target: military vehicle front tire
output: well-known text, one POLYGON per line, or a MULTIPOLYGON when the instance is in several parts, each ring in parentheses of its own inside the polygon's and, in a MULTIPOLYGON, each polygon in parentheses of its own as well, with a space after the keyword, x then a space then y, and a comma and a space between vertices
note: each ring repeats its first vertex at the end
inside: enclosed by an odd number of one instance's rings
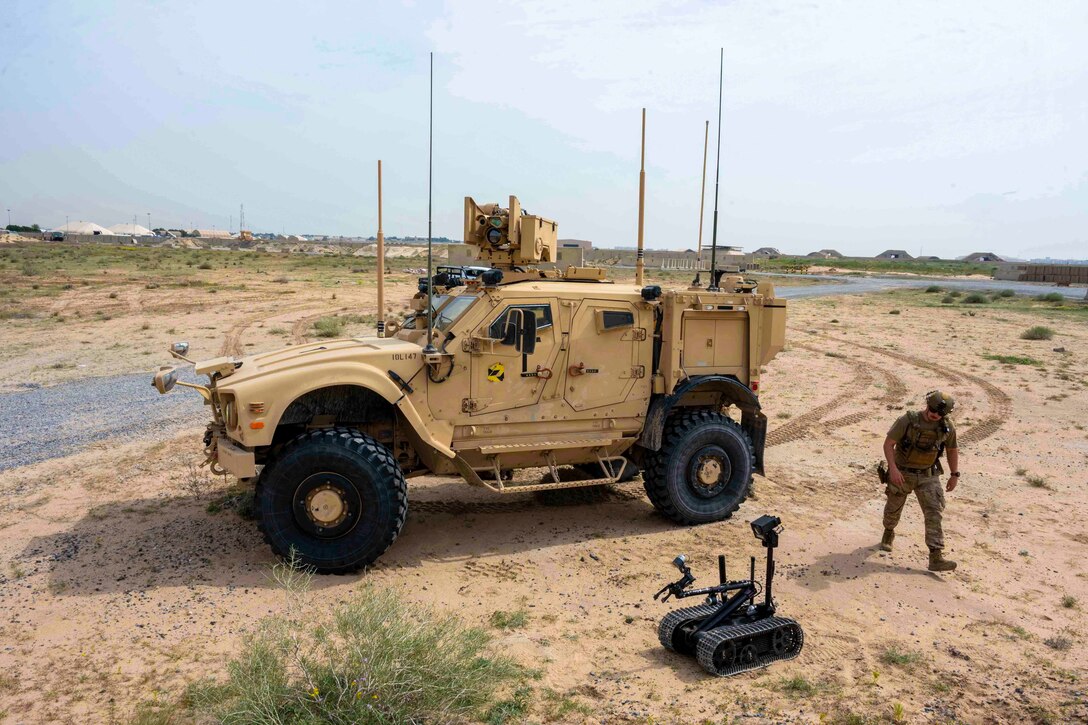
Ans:
POLYGON ((673 521, 687 525, 706 523, 728 519, 747 497, 752 482, 754 451, 750 438, 736 422, 722 413, 706 410, 677 413, 666 424, 660 450, 648 456, 644 477, 644 487, 651 502, 657 510, 673 521))
POLYGON ((401 530, 407 514, 407 484, 402 472, 389 450, 374 438, 350 428, 331 428, 307 432, 287 443, 261 473, 256 490, 259 526, 266 540, 276 554, 288 560, 293 552, 299 564, 322 573, 350 573, 372 563, 389 548, 401 530))

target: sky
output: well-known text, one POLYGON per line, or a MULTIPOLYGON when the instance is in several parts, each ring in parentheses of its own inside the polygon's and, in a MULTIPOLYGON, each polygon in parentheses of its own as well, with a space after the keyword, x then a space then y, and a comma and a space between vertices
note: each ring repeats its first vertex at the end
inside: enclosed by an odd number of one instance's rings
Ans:
POLYGON ((385 235, 426 236, 428 229, 428 125, 429 53, 434 53, 433 234, 461 239, 464 196, 488 203, 517 195, 528 212, 558 220, 560 238, 591 239, 596 246, 634 246, 637 236, 641 111, 647 110, 645 239, 647 248, 692 249, 698 245, 704 138, 710 126, 702 242, 710 244, 717 186, 719 243, 802 254, 827 247, 851 255, 873 255, 889 248, 949 258, 983 250, 1014 257, 1088 258, 1088 5, 1078 0, 1029 3, 1000 0, 658 2, 647 0, 529 0, 517 3, 417 2, 64 2, 5 0, 0 24, 0 205, 16 224, 63 225, 66 217, 110 226, 133 221, 158 227, 237 229, 240 204, 253 231, 367 236, 377 231, 376 161, 382 158, 385 235), (723 65, 720 151, 718 145, 719 52, 723 65))

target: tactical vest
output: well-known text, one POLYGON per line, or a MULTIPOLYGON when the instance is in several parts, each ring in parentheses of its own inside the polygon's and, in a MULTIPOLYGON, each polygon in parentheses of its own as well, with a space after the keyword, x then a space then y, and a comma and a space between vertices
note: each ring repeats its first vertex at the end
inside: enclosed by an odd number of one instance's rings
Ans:
POLYGON ((920 414, 916 411, 910 411, 908 415, 908 427, 903 437, 898 443, 897 448, 902 454, 903 461, 901 465, 909 468, 924 469, 931 468, 937 463, 949 434, 947 423, 941 422, 933 429, 923 428, 919 425, 920 414))

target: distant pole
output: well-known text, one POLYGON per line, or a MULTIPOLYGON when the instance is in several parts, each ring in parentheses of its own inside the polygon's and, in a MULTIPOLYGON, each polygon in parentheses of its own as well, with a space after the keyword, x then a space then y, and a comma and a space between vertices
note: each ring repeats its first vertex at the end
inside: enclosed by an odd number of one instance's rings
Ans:
POLYGON ((8 226, 11 226, 11 211, 9 207, 7 210, 8 222, 8 226))
POLYGON ((642 108, 642 117, 641 152, 639 190, 638 232, 636 262, 636 285, 640 287, 644 285, 644 217, 645 195, 645 144, 646 122, 646 109, 642 108))
POLYGON ((377 243, 377 273, 378 277, 377 288, 377 306, 378 310, 377 321, 377 335, 380 339, 385 337, 384 276, 384 242, 382 208, 382 162, 379 158, 377 167, 378 171, 378 220, 377 243))
POLYGON ((699 219, 698 245, 697 260, 701 265, 701 256, 703 229, 704 212, 705 202, 705 187, 708 146, 709 120, 705 121, 704 146, 704 153, 702 177, 700 210, 699 219))
POLYGON ((147 213, 148 221, 148 229, 150 230, 152 229, 151 222, 151 213, 149 212, 147 213))
POLYGON ((136 233, 135 228, 137 224, 137 215, 134 215, 133 220, 133 228, 132 233, 134 237, 136 233))
POLYGON ((711 277, 709 291, 719 291, 716 269, 716 246, 718 223, 718 204, 720 169, 720 149, 722 102, 722 95, 724 64, 724 49, 722 47, 720 57, 718 124, 716 154, 715 201, 714 209, 711 258, 711 277))

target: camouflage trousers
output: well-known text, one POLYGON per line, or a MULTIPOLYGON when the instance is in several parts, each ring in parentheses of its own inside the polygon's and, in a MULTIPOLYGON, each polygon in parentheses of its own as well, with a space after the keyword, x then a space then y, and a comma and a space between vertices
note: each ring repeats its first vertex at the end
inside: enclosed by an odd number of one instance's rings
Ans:
POLYGON ((887 501, 884 511, 883 522, 885 529, 895 529, 900 519, 904 505, 912 492, 916 495, 924 516, 926 545, 931 549, 942 549, 944 545, 942 525, 942 516, 945 506, 944 491, 939 476, 902 471, 904 482, 902 490, 888 484, 886 490, 887 501))

